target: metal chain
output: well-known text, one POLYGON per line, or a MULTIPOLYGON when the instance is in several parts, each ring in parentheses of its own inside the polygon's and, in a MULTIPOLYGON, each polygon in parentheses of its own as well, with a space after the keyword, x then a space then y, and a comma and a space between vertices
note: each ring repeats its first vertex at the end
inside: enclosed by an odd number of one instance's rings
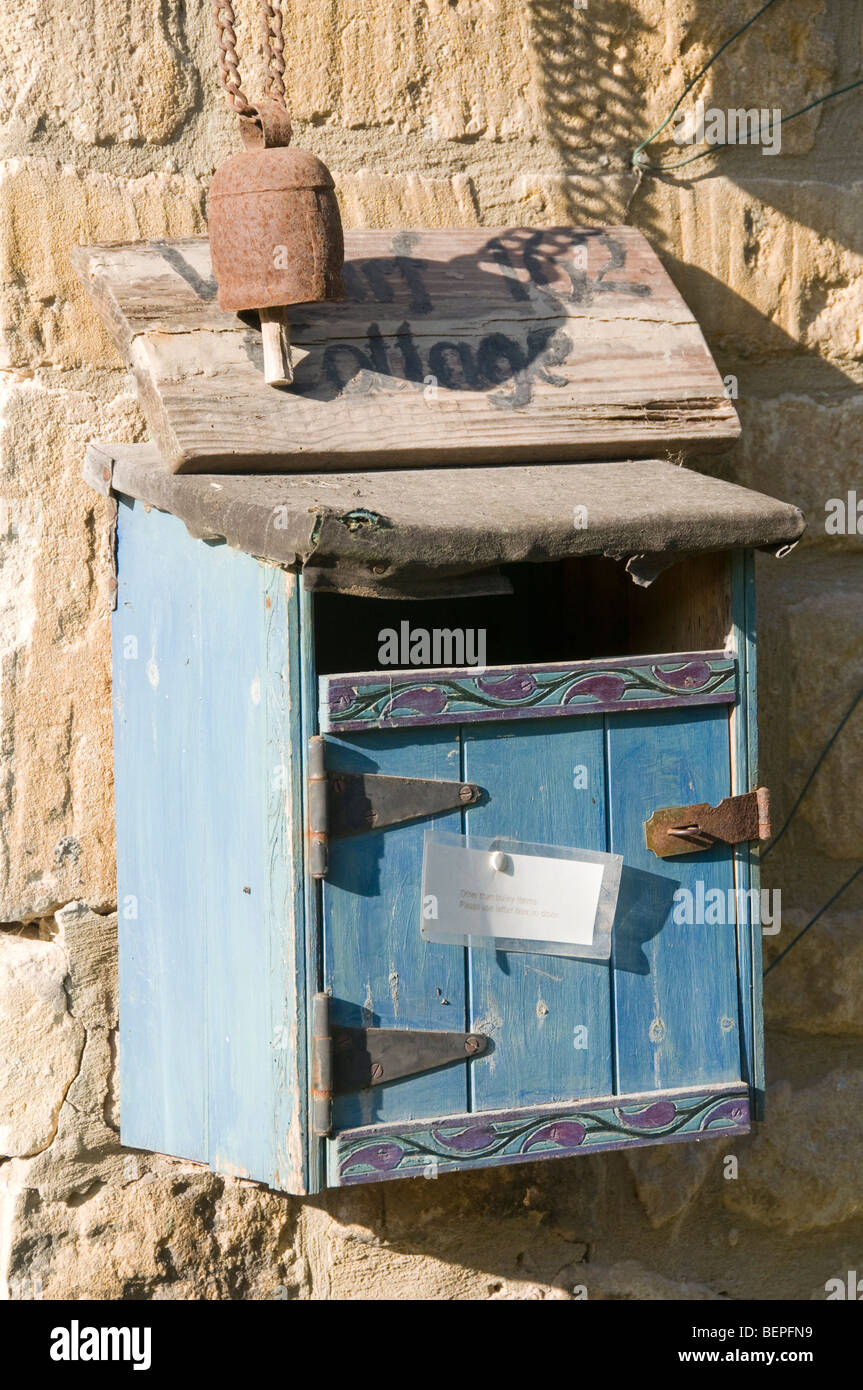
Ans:
POLYGON ((219 64, 221 79, 230 104, 238 114, 246 114, 253 110, 241 88, 236 49, 235 14, 230 0, 213 0, 212 8, 219 39, 219 64))
POLYGON ((281 0, 261 0, 261 6, 264 35, 264 51, 267 58, 267 94, 286 107, 284 45, 281 6, 281 0))
MULTIPOLYGON (((231 0, 212 0, 212 9, 218 34, 220 77, 230 104, 239 115, 253 114, 255 109, 242 90, 236 49, 235 14, 231 0)), ((264 50, 267 72, 266 94, 286 108, 284 45, 282 27, 281 0, 260 0, 264 33, 264 50)))

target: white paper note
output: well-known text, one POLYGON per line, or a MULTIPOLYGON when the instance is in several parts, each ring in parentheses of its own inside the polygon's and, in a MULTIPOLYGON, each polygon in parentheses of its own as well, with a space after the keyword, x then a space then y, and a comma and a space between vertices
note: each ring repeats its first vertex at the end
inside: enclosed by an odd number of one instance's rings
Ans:
POLYGON ((610 949, 610 930, 622 862, 621 857, 574 849, 471 839, 446 833, 426 832, 424 845, 422 931, 427 940, 475 946, 507 942, 507 949, 553 950, 556 945, 582 949, 564 953, 607 957, 610 949))

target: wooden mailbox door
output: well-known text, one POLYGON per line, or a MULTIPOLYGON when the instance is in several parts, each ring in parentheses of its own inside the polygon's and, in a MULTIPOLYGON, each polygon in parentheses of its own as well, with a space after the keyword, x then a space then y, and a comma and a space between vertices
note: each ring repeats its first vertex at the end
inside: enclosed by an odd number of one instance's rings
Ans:
POLYGON ((751 1025, 748 974, 749 933, 736 924, 735 853, 728 845, 667 861, 646 849, 643 824, 658 807, 718 801, 732 793, 730 714, 736 691, 736 660, 719 652, 468 673, 464 670, 322 677, 322 723, 329 770, 473 781, 488 793, 481 805, 330 844, 330 870, 322 888, 324 977, 334 1026, 478 1031, 492 1038, 492 1050, 472 1060, 335 1098, 327 1161, 328 1183, 340 1185, 732 1131, 748 1129, 751 1025), (618 853, 625 859, 609 962, 431 944, 419 933, 423 836, 427 828, 618 853), (714 905, 705 923, 704 899, 714 905))

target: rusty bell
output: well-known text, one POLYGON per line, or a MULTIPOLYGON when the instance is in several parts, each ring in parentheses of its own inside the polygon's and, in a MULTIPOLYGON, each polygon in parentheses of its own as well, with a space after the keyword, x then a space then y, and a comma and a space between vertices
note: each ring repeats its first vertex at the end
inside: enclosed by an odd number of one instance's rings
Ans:
POLYGON ((245 150, 218 166, 211 185, 208 217, 213 271, 218 284, 219 308, 232 312, 343 298, 344 243, 339 208, 331 175, 323 163, 307 151, 290 148, 291 126, 286 110, 274 102, 260 102, 252 115, 239 118, 245 150))

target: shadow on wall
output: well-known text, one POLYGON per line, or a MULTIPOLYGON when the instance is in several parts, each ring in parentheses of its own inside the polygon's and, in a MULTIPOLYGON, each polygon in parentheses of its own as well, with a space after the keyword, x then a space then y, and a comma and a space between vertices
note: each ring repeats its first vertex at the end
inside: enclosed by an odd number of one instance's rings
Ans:
POLYGON ((578 0, 527 0, 537 71, 539 106, 545 134, 558 157, 562 178, 561 199, 568 219, 575 223, 613 221, 611 202, 598 182, 595 188, 567 182, 566 175, 624 172, 635 187, 629 159, 644 121, 644 104, 639 85, 631 71, 630 54, 652 30, 630 0, 613 0, 579 6, 578 0))
MULTIPOLYGON (((354 1187, 303 1200, 304 1207, 315 1212, 314 1223, 323 1221, 331 1264, 330 1287, 315 1287, 312 1297, 363 1298, 379 1279, 388 1298, 452 1300, 608 1299, 743 1296, 751 1290, 736 1282, 715 1289, 682 1281, 676 1268, 695 1263, 664 1243, 661 1250, 634 1191, 632 1171, 622 1154, 604 1154, 543 1163, 354 1187)), ((684 1157, 684 1169, 700 1182, 720 1163, 728 1145, 693 1144, 694 1154, 684 1157)), ((678 1155, 691 1146, 675 1145, 678 1155)), ((702 1238, 693 1233, 692 1247, 702 1238)))
MULTIPOLYGON (((636 147, 664 117, 703 64, 754 12, 747 0, 733 0, 721 9, 706 0, 663 9, 660 35, 633 1, 528 0, 541 120, 560 167, 558 197, 564 220, 586 225, 619 221, 620 178, 628 184, 628 221, 646 234, 701 324, 714 352, 753 361, 792 354, 819 366, 819 390, 847 387, 842 342, 830 342, 832 323, 815 323, 832 303, 835 317, 855 270, 850 258, 863 252, 863 215, 847 188, 856 176, 863 179, 863 88, 817 108, 783 128, 780 154, 768 156, 756 146, 740 146, 670 173, 649 173, 639 186, 630 161, 636 147), (650 101, 660 79, 668 100, 650 101)), ((721 110, 754 107, 786 115, 859 77, 859 15, 849 3, 826 15, 820 0, 801 0, 792 11, 777 6, 737 38, 682 104, 680 114, 694 111, 697 98, 721 110)), ((674 144, 671 126, 645 151, 652 163, 671 163, 695 152, 696 147, 674 144)))
MULTIPOLYGON (((662 34, 645 21, 645 3, 565 0, 528 0, 542 120, 560 163, 560 204, 573 224, 617 221, 620 188, 608 174, 631 180, 627 220, 646 234, 702 328, 743 417, 744 435, 732 451, 692 460, 697 467, 804 506, 810 522, 810 540, 824 540, 825 503, 856 485, 859 469, 860 261, 863 250, 863 88, 851 91, 784 125, 779 154, 743 145, 669 173, 648 173, 637 186, 631 154, 665 116, 703 64, 758 8, 757 0, 692 0, 688 5, 653 6, 662 34), (668 99, 653 100, 660 82, 668 99)), ((698 98, 719 111, 754 108, 786 116, 860 77, 859 6, 849 1, 800 0, 793 6, 776 6, 735 40, 681 105, 681 113, 694 110, 698 98)), ((765 772, 774 792, 774 819, 781 824, 823 743, 861 684, 860 663, 834 659, 837 615, 827 619, 819 659, 833 673, 828 694, 819 697, 804 687, 789 695, 787 673, 768 661, 789 636, 778 575, 761 610, 762 635, 768 638, 762 670, 765 772)), ((790 557, 785 584, 805 595, 808 582, 797 577, 814 557, 821 568, 860 557, 853 542, 838 541, 790 557)), ((801 840, 791 835, 770 865, 769 883, 791 883, 801 840)), ((651 162, 671 164, 696 150, 673 142, 670 126, 646 151, 651 162)), ((812 858, 806 860, 805 879, 815 907, 829 894, 812 858)), ((824 883, 840 883, 843 869, 835 861, 824 883)), ((858 767, 850 729, 842 748, 858 767)), ((859 901, 859 888, 846 899, 846 911, 859 901)), ((810 583, 825 585, 824 575, 813 574, 810 583)), ((818 829, 830 841, 826 821, 818 829)))

